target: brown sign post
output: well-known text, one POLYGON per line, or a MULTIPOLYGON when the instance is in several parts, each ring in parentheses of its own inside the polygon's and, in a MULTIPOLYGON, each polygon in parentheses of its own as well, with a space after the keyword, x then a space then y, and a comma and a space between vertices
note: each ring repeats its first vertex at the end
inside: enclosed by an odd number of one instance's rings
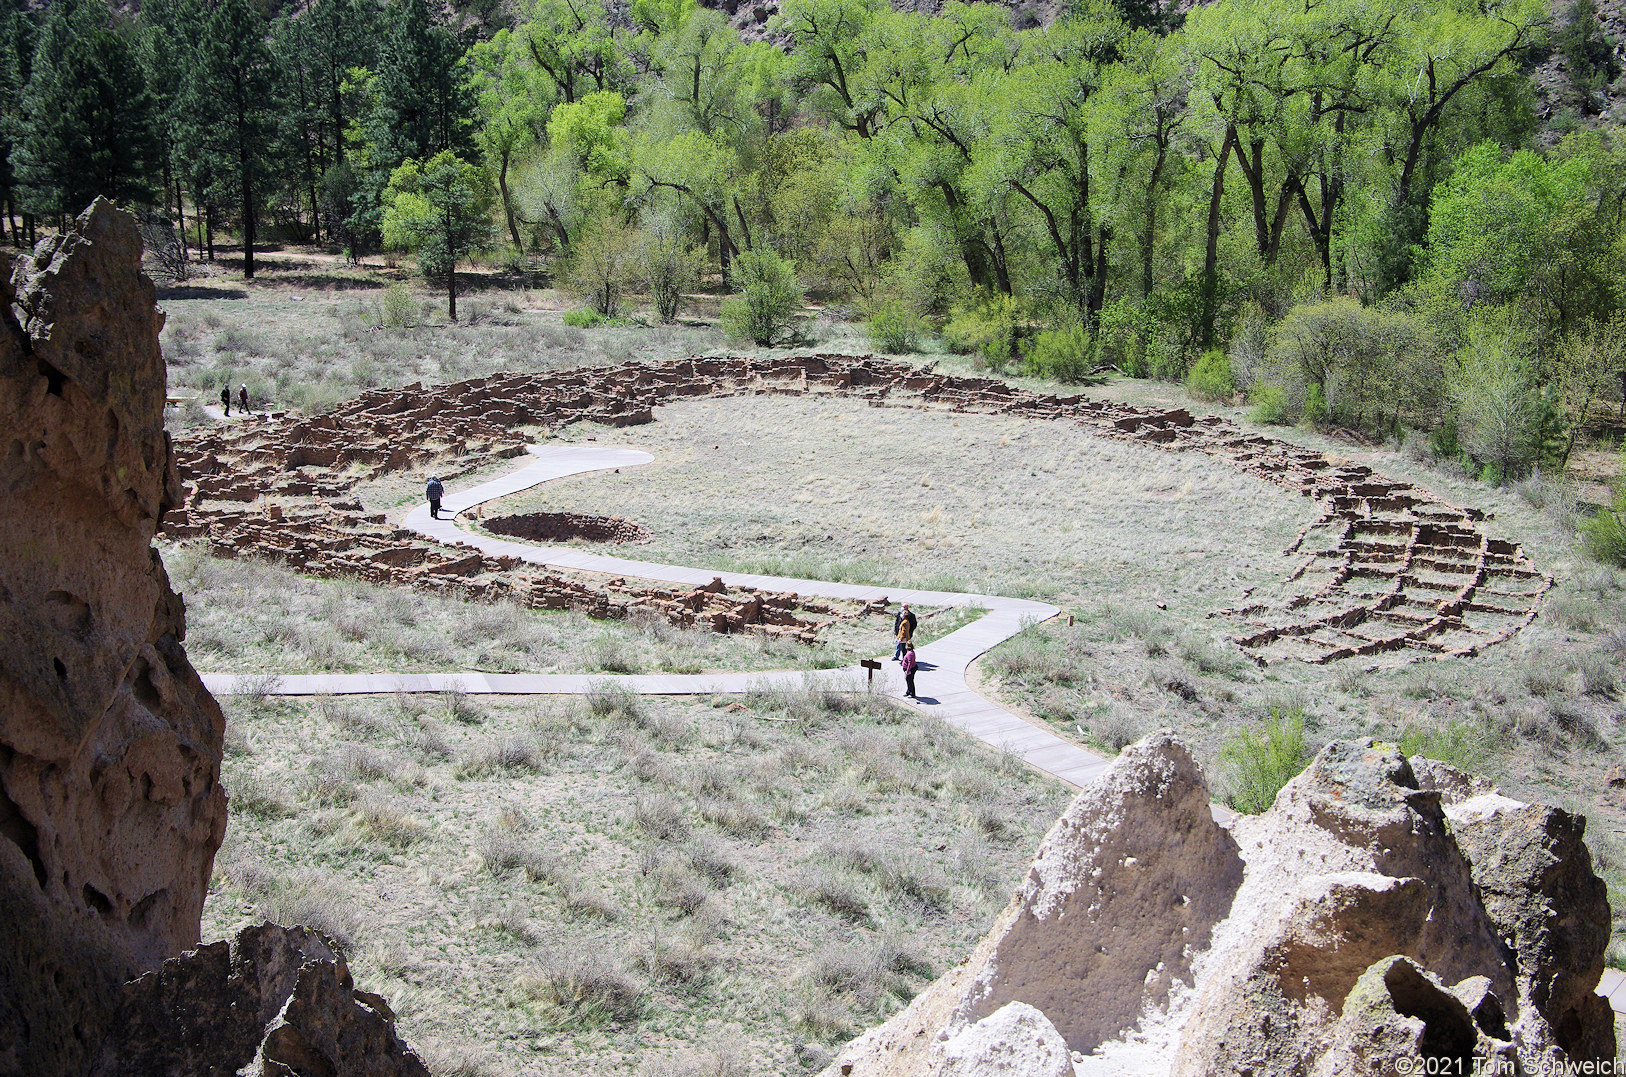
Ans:
POLYGON ((868 671, 868 684, 872 689, 875 672, 881 668, 881 661, 872 659, 865 659, 860 661, 860 665, 868 671))

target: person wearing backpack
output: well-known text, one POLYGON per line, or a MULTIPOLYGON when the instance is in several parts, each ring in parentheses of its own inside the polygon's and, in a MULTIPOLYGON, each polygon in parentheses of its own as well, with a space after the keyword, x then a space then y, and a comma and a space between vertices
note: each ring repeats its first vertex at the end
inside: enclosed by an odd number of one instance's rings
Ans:
POLYGON ((430 508, 432 519, 438 520, 443 492, 443 487, 437 476, 430 476, 426 486, 426 495, 430 508))

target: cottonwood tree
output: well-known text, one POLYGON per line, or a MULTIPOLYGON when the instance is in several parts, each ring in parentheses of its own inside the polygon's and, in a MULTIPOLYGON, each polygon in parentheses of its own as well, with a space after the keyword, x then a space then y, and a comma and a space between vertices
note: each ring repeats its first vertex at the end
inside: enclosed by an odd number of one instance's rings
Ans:
POLYGON ((517 253, 524 253, 514 199, 509 186, 509 174, 516 157, 533 147, 546 127, 548 115, 554 102, 550 87, 546 86, 529 60, 521 40, 506 29, 498 32, 490 41, 476 43, 467 54, 471 87, 476 95, 478 117, 475 140, 494 169, 506 225, 517 253))
POLYGON ((424 162, 408 160, 394 170, 384 193, 382 230, 385 242, 395 247, 416 252, 421 272, 426 278, 444 282, 447 289, 449 319, 457 321, 456 262, 484 248, 490 240, 491 183, 484 170, 446 149, 424 162))
POLYGON ((1566 336, 1557 353, 1555 375, 1567 421, 1568 431, 1560 468, 1566 466, 1581 432, 1589 421, 1593 405, 1617 379, 1626 386, 1626 314, 1618 312, 1607 321, 1590 320, 1566 336))

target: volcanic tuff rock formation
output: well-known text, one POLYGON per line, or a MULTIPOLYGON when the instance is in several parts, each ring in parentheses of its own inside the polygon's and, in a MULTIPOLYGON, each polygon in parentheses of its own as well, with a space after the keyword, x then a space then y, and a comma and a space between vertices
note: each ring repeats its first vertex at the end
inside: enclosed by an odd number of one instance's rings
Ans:
POLYGON ((1251 1073, 1325 1075, 1395 1071, 1394 1061, 1426 1055, 1453 1060, 1493 1059, 1521 1074, 1558 1061, 1614 1058, 1613 1014, 1595 991, 1609 934, 1610 911, 1582 838, 1584 820, 1553 808, 1509 801, 1435 762, 1405 759, 1390 745, 1334 741, 1259 817, 1238 817, 1227 829, 1213 823, 1205 780, 1183 745, 1167 731, 1129 747, 1103 779, 1081 793, 1043 842, 1028 878, 975 952, 891 1020, 850 1044, 826 1074, 856 1077, 966 1077, 1016 1072, 1050 1075, 1251 1073), (1056 1060, 1061 1043, 1072 1051, 1070 1064, 1056 1060))
POLYGON ((152 284, 139 273, 141 246, 133 219, 99 199, 63 234, 42 243, 6 284, 0 338, 0 429, 6 455, 0 488, 7 511, 0 520, 0 863, 0 1077, 105 1074, 425 1076, 426 1070, 398 1039, 383 1001, 354 991, 343 962, 307 930, 264 927, 167 964, 162 972, 120 985, 197 942, 208 879, 226 824, 226 798, 219 781, 225 720, 183 652, 184 611, 150 542, 164 511, 178 504, 180 489, 162 419, 166 382, 152 284))
POLYGON ((117 982, 196 942, 212 859, 223 837, 227 803, 218 779, 225 720, 182 651, 183 610, 150 543, 163 510, 177 503, 180 491, 162 421, 165 380, 153 286, 138 271, 141 247, 133 219, 98 200, 63 235, 44 241, 5 287, 6 325, 0 329, 0 426, 6 443, 0 486, 7 509, 0 526, 0 791, 0 1062, 0 1072, 79 1073, 99 1040, 98 1012, 117 982))
POLYGON ((233 942, 219 941, 164 963, 162 968, 125 985, 120 1006, 118 1040, 108 1044, 91 1073, 93 1077, 124 1077, 131 1074, 205 1074, 211 1077, 342 1074, 346 1077, 429 1077, 426 1067, 394 1033, 394 1015, 382 997, 354 989, 344 958, 311 930, 265 924, 244 929, 233 942))

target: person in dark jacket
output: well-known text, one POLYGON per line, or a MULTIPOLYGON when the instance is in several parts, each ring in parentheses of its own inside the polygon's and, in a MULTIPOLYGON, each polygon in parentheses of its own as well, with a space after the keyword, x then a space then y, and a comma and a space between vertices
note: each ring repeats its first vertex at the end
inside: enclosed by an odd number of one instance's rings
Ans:
POLYGON ((894 623, 894 632, 896 643, 893 661, 899 661, 904 650, 912 638, 918 623, 917 617, 906 602, 895 616, 894 623), (903 627, 907 623, 907 630, 903 627))
POLYGON ((430 476, 426 486, 426 495, 430 508, 432 519, 438 520, 443 492, 443 487, 437 476, 430 476))
POLYGON ((240 410, 245 416, 249 411, 249 399, 246 384, 240 385, 239 396, 240 410))
POLYGON ((915 684, 915 676, 917 668, 917 661, 914 647, 912 643, 908 643, 902 657, 901 665, 905 676, 906 690, 906 697, 910 699, 917 699, 915 684))
POLYGON ((223 386, 220 392, 220 398, 226 418, 230 416, 231 394, 229 386, 223 386))

